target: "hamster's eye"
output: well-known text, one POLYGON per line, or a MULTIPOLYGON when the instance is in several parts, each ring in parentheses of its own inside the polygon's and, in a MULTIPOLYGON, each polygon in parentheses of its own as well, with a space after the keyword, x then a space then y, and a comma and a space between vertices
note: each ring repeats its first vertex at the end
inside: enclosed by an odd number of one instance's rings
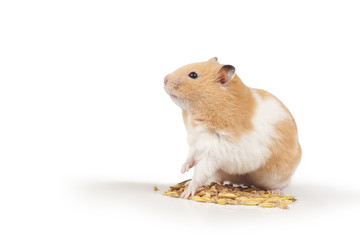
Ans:
POLYGON ((197 73, 193 72, 192 71, 189 75, 190 78, 195 79, 198 77, 197 73))

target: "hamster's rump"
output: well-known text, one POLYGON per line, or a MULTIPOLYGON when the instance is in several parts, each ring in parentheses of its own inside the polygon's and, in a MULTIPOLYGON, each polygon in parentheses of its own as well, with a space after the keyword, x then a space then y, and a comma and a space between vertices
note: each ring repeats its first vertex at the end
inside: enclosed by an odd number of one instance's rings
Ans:
POLYGON ((283 115, 277 121, 273 123, 273 133, 268 136, 271 136, 271 140, 267 146, 268 152, 266 159, 263 164, 253 171, 243 174, 241 174, 235 177, 231 175, 226 176, 226 174, 222 173, 222 180, 229 181, 241 184, 241 183, 258 186, 267 189, 282 189, 288 184, 301 159, 302 150, 298 140, 298 136, 296 123, 292 115, 283 103, 270 93, 259 89, 252 89, 254 94, 262 99, 256 104, 261 104, 262 101, 266 101, 272 99, 274 103, 278 103, 281 108, 282 114, 278 114, 278 116, 283 115))
POLYGON ((223 132, 219 134, 212 134, 206 135, 200 126, 193 125, 188 127, 188 133, 192 140, 189 144, 191 151, 198 154, 202 154, 206 153, 213 158, 213 164, 217 170, 213 177, 215 181, 220 182, 229 181, 233 183, 253 185, 267 189, 281 189, 287 185, 301 158, 301 148, 298 141, 296 124, 292 116, 286 107, 275 97, 269 93, 263 90, 251 89, 255 102, 256 109, 250 119, 252 127, 250 131, 243 133, 239 138, 229 137, 230 132, 223 132), (203 146, 206 141, 206 146, 200 147, 200 142, 203 146))

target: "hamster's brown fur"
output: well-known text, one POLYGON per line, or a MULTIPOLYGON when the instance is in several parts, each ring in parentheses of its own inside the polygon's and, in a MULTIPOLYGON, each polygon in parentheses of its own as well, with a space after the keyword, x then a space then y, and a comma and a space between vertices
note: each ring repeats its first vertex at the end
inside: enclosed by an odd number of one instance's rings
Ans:
POLYGON ((177 88, 177 96, 184 99, 188 99, 191 109, 183 110, 183 116, 185 125, 190 124, 194 125, 194 121, 200 122, 214 132, 218 132, 230 129, 233 130, 228 138, 238 138, 245 132, 252 130, 252 126, 251 119, 253 115, 256 104, 249 88, 244 85, 238 76, 235 76, 233 80, 228 83, 227 88, 227 92, 220 91, 211 77, 216 76, 222 65, 214 61, 208 61, 201 63, 197 63, 182 68, 173 73, 168 75, 168 78, 176 78, 175 74, 179 76, 183 75, 187 76, 189 70, 199 72, 206 72, 207 76, 203 76, 205 81, 184 81, 181 88, 177 88), (188 111, 192 112, 190 122, 188 119, 188 111))

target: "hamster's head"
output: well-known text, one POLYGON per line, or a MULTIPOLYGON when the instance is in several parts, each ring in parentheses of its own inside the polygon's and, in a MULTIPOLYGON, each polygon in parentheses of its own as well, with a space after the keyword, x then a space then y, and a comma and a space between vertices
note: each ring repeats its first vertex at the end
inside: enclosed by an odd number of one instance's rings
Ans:
POLYGON ((235 68, 230 65, 223 65, 218 63, 217 58, 213 58, 208 61, 186 65, 167 75, 164 79, 164 88, 174 102, 184 110, 191 110, 211 104, 217 101, 221 101, 224 99, 224 95, 228 95, 232 80, 235 76, 235 68))

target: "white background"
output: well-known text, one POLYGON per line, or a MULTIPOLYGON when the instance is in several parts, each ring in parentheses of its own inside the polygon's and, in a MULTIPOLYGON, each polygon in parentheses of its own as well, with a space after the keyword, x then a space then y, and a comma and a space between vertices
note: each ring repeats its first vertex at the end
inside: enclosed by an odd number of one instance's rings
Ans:
POLYGON ((224 237, 285 238, 290 239, 333 236, 349 237, 357 233, 358 221, 352 218, 360 213, 359 141, 360 23, 359 7, 357 1, 113 1, 0 1, 0 201, 1 239, 113 239, 156 238, 183 239, 195 237, 207 239, 224 237), (284 192, 300 198, 289 210, 211 205, 163 197, 161 193, 171 184, 190 178, 193 171, 181 176, 180 168, 185 158, 187 149, 185 129, 182 122, 180 110, 163 91, 163 77, 183 65, 218 56, 220 63, 234 65, 240 78, 249 86, 268 90, 284 102, 296 118, 304 157, 290 185, 284 192), (152 192, 153 184, 159 185, 160 191, 152 192))

